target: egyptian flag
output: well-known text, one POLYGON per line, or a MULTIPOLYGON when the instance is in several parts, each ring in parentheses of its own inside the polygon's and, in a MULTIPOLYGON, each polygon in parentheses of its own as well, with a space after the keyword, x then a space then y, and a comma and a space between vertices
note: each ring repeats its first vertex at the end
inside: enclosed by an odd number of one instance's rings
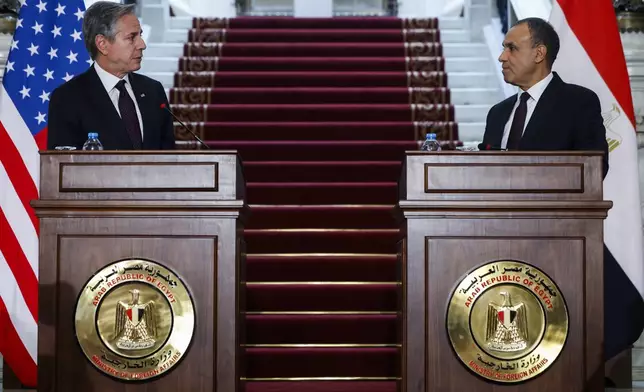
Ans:
POLYGON ((594 91, 599 96, 609 148, 609 171, 604 181, 604 198, 614 203, 604 224, 605 334, 605 358, 609 359, 632 345, 640 336, 644 327, 644 274, 642 230, 637 149, 634 114, 629 79, 612 0, 554 0, 550 21, 560 37, 561 45, 554 67, 564 81, 584 86, 594 91))

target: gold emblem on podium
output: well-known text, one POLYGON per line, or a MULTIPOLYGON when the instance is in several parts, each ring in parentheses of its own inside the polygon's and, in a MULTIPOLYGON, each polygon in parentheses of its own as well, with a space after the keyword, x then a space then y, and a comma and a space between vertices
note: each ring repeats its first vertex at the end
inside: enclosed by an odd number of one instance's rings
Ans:
POLYGON ((522 382, 540 375, 550 367, 562 351, 568 334, 569 320, 565 301, 557 285, 541 270, 531 265, 516 261, 499 261, 486 264, 473 270, 460 281, 450 299, 447 314, 447 330, 451 344, 457 356, 469 370, 486 379, 504 383, 522 382))
POLYGON ((127 303, 120 301, 117 304, 116 315, 115 334, 118 338, 116 344, 117 347, 124 350, 140 350, 152 347, 155 343, 156 331, 156 315, 154 311, 154 301, 149 301, 145 304, 139 304, 139 296, 140 292, 137 288, 129 291, 132 296, 131 302, 127 303))
POLYGON ((82 351, 92 364, 101 371, 117 379, 141 381, 160 376, 178 364, 185 354, 192 339, 195 323, 194 306, 187 288, 176 274, 167 268, 153 261, 137 259, 129 259, 116 262, 98 271, 84 286, 76 305, 75 322, 75 332, 82 351))

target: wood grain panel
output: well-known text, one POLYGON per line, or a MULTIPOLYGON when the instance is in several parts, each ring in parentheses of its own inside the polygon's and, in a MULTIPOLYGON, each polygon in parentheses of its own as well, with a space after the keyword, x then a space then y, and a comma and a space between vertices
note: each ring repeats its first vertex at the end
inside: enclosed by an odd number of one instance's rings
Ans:
MULTIPOLYGON (((192 343, 183 360, 172 372, 148 384, 145 390, 152 391, 160 391, 169 388, 205 391, 213 389, 216 366, 214 361, 215 343, 212 331, 216 329, 216 321, 212 318, 202 316, 215 313, 216 296, 215 291, 216 252, 216 238, 166 237, 147 238, 143 237, 130 238, 121 236, 111 237, 94 237, 61 236, 60 240, 59 277, 59 287, 64 288, 57 293, 59 301, 57 311, 59 316, 56 328, 59 332, 57 345, 61 348, 77 347, 73 324, 76 298, 87 278, 104 266, 112 261, 128 257, 142 257, 159 262, 175 271, 184 281, 198 306, 195 310, 197 320, 192 343), (196 260, 200 260, 199 264, 185 260, 187 254, 196 260)), ((80 349, 57 350, 58 356, 54 359, 58 363, 67 365, 57 367, 57 391, 72 390, 77 383, 79 376, 87 378, 85 385, 101 386, 101 391, 135 391, 141 388, 134 386, 127 387, 121 382, 110 378, 95 369, 86 359, 80 349)))
POLYGON ((583 193, 583 173, 584 175, 583 164, 425 164, 425 193, 524 193, 528 192, 555 193, 583 193), (468 182, 463 182, 462 178, 469 178, 468 182))
POLYGON ((547 200, 557 201, 572 200, 601 200, 603 193, 601 171, 602 153, 592 152, 560 152, 538 153, 512 152, 408 152, 405 161, 405 172, 400 181, 401 200, 411 201, 416 200, 509 200, 514 201, 547 200))
POLYGON ((136 164, 132 163, 109 164, 95 163, 70 163, 62 164, 60 169, 59 192, 117 192, 126 190, 130 192, 157 192, 167 190, 178 192, 203 191, 218 192, 218 162, 204 163, 176 163, 172 164, 140 163, 136 164), (173 184, 168 182, 167 177, 174 178, 173 184))
POLYGON ((584 329, 584 240, 580 238, 463 238, 427 237, 426 242, 426 272, 427 290, 425 297, 427 305, 426 320, 428 341, 433 343, 427 345, 428 370, 427 375, 427 391, 452 390, 475 390, 479 392, 490 392, 503 390, 532 391, 557 390, 563 385, 573 391, 583 391, 584 363, 578 360, 583 354, 584 341, 583 334, 575 333, 584 329), (568 306, 569 318, 569 334, 565 348, 552 366, 542 375, 527 382, 521 387, 499 387, 476 376, 468 370, 454 354, 446 334, 446 304, 452 294, 455 282, 459 282, 467 271, 485 262, 504 259, 511 259, 526 262, 544 270, 559 286, 568 306), (446 259, 458 260, 458 263, 444 263, 446 259))
POLYGON ((40 221, 39 254, 39 297, 38 362, 39 390, 50 392, 136 392, 213 391, 230 392, 238 390, 240 308, 239 285, 243 255, 239 255, 243 230, 244 192, 245 185, 240 162, 235 151, 210 151, 62 152, 41 152, 40 199, 32 202, 40 221), (113 379, 96 369, 84 356, 74 335, 74 314, 76 301, 83 284, 101 267, 123 258, 151 259, 168 267, 180 276, 191 292, 195 307, 196 322, 193 340, 183 360, 173 370, 150 382, 123 382, 113 379))
POLYGON ((400 184, 401 200, 398 206, 405 221, 400 224, 407 234, 406 271, 404 277, 404 375, 403 392, 449 392, 453 391, 510 392, 573 391, 598 392, 603 390, 604 365, 602 347, 603 337, 603 220, 613 203, 603 200, 601 152, 408 152, 400 184), (559 359, 541 376, 519 384, 503 385, 485 380, 466 369, 453 351, 446 330, 446 314, 448 299, 461 278, 473 267, 500 259, 515 259, 532 264, 544 271, 557 283, 566 300, 570 318, 570 334, 559 359))
POLYGON ((76 201, 126 201, 177 200, 188 201, 243 200, 245 185, 241 164, 235 152, 227 151, 185 152, 151 152, 141 151, 122 153, 110 151, 89 152, 83 151, 65 152, 47 151, 41 153, 40 202, 65 200, 76 201))
POLYGON ((603 361, 601 343, 603 339, 603 258, 601 237, 602 223, 601 219, 466 219, 422 219, 416 216, 407 221, 408 237, 405 320, 406 324, 405 344, 407 388, 404 392, 428 392, 458 390, 495 391, 528 391, 557 390, 556 385, 572 386, 570 390, 588 391, 593 389, 574 389, 574 385, 587 387, 603 380, 603 361), (548 273, 565 295, 571 318, 571 336, 560 358, 545 375, 517 386, 500 386, 483 380, 467 370, 454 355, 446 333, 445 321, 447 301, 459 279, 475 266, 499 259, 517 259, 533 264, 548 273))
POLYGON ((68 392, 82 385, 84 391, 117 392, 165 392, 180 390, 209 391, 234 391, 236 387, 237 328, 235 219, 135 218, 98 218, 94 219, 74 218, 66 219, 44 218, 40 272, 41 280, 39 354, 39 381, 45 391, 68 392), (190 347, 181 363, 164 376, 148 383, 125 383, 112 379, 96 369, 85 358, 74 336, 74 315, 76 299, 84 284, 91 275, 104 266, 116 260, 137 257, 151 259, 171 268, 182 278, 192 294, 196 313, 195 333, 190 347), (172 221, 172 225, 164 224, 164 220, 172 221))

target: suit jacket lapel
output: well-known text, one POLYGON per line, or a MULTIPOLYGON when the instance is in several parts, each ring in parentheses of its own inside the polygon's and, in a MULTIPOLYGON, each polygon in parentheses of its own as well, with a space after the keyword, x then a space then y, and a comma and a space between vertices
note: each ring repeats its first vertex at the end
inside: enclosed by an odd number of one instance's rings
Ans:
POLYGON ((106 130, 118 138, 124 143, 132 143, 128 135, 123 122, 102 83, 93 65, 87 71, 89 84, 86 95, 95 108, 97 113, 102 113, 106 122, 105 127, 106 130))
POLYGON ((144 148, 150 145, 151 141, 153 140, 152 136, 154 132, 153 125, 151 122, 151 114, 154 109, 151 105, 151 101, 150 100, 152 96, 150 91, 147 91, 136 74, 130 72, 129 79, 142 117, 143 131, 143 146, 144 148))
POLYGON ((530 118, 520 142, 519 148, 529 146, 532 138, 539 137, 539 132, 545 128, 552 119, 550 115, 557 105, 558 93, 563 83, 560 77, 554 72, 553 78, 542 94, 530 118))
POLYGON ((508 99, 500 106, 499 110, 501 111, 500 116, 497 116, 498 122, 493 126, 491 140, 492 146, 499 148, 501 147, 505 126, 509 119, 513 109, 514 105, 516 102, 517 97, 515 94, 512 99, 508 99))

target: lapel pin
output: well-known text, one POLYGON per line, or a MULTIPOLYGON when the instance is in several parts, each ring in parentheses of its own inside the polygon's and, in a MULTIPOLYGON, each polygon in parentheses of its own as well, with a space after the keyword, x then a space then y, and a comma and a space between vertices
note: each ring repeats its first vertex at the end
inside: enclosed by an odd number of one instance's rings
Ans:
POLYGON ((140 95, 141 98, 145 97, 145 94, 143 93, 141 94, 140 95))

